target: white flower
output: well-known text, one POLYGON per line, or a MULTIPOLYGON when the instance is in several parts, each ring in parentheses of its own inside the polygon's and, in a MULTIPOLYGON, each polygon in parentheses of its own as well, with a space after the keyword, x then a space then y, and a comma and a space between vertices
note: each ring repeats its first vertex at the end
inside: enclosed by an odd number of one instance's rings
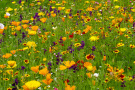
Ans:
POLYGON ((42 90, 40 86, 38 89, 41 90, 42 90))
POLYGON ((4 29, 4 26, 1 22, 0 25, 0 29, 4 29))
POLYGON ((52 27, 53 30, 56 30, 57 29, 57 25, 56 27, 52 27))
POLYGON ((10 13, 6 12, 6 16, 10 16, 10 13))
POLYGON ((99 73, 94 73, 94 76, 97 77, 99 76, 99 73))

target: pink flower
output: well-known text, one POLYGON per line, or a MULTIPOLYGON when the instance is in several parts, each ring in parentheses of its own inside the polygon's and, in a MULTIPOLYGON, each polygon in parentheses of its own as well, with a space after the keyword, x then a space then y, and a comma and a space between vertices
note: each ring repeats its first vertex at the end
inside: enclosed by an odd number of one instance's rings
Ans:
POLYGON ((54 90, 58 90, 55 86, 54 90))

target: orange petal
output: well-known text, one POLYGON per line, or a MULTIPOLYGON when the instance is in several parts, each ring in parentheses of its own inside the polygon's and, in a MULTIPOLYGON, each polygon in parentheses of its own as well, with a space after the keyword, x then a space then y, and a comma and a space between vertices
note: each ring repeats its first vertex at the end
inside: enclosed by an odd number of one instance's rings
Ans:
POLYGON ((60 70, 65 70, 67 67, 63 65, 60 65, 60 70))

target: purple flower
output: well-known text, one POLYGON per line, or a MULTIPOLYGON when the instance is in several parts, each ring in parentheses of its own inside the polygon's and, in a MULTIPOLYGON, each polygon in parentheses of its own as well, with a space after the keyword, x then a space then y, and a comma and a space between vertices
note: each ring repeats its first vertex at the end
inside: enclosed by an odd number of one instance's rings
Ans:
POLYGON ((85 44, 84 41, 81 41, 81 46, 78 47, 80 48, 77 48, 78 50, 83 49, 85 44))
POLYGON ((89 12, 90 16, 92 16, 92 11, 89 12))
POLYGON ((19 81, 17 77, 12 85, 13 86, 15 87, 11 89, 13 90, 17 90, 16 84, 17 86, 19 81))
POLYGON ((24 32, 22 32, 22 38, 23 40, 26 36, 24 32))
POLYGON ((21 70, 23 70, 27 67, 22 66, 21 65, 21 70))
POLYGON ((50 13, 52 10, 52 6, 50 6, 50 13))
POLYGON ((72 16, 72 13, 70 13, 69 16, 72 16))
POLYGON ((20 16, 20 21, 22 21, 22 17, 23 18, 21 13, 20 16))
POLYGON ((72 65, 69 69, 70 71, 72 68, 74 73, 78 70, 76 65, 72 65))
POLYGON ((91 50, 94 51, 95 51, 96 47, 94 46, 93 45, 91 50))
POLYGON ((62 35, 59 40, 59 43, 63 43, 62 35))
POLYGON ((51 66, 52 66, 51 62, 49 62, 48 65, 51 66))
POLYGON ((19 0, 19 2, 17 3, 21 4, 21 0, 19 0))
POLYGON ((58 10, 58 13, 60 13, 60 10, 58 10))
POLYGON ((45 53, 45 52, 48 50, 44 49, 44 55, 45 53))
POLYGON ((41 11, 42 7, 41 5, 39 9, 40 9, 41 11))
POLYGON ((35 16, 32 18, 37 19, 35 18, 39 17, 37 12, 36 14, 35 12, 35 16))
POLYGON ((133 29, 135 26, 135 22, 133 22, 133 29))

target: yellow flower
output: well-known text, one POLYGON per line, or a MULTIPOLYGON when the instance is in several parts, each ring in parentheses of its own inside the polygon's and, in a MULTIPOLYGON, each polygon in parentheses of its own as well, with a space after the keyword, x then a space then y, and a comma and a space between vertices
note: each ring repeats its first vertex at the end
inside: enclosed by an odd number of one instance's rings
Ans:
POLYGON ((36 31, 28 30, 28 34, 31 35, 35 35, 37 32, 36 31))
POLYGON ((115 8, 116 9, 117 9, 121 6, 116 5, 115 8))
POLYGON ((28 47, 24 47, 23 49, 24 51, 28 49, 28 47))
POLYGON ((25 77, 30 77, 30 75, 29 74, 25 74, 25 77))
POLYGON ((8 61, 7 64, 8 62, 8 67, 6 68, 13 68, 17 66, 16 63, 16 61, 8 61))
POLYGON ((126 28, 120 28, 121 33, 122 32, 126 31, 126 28))
POLYGON ((114 0, 114 2, 118 1, 119 0, 114 0))
POLYGON ((79 43, 75 43, 74 46, 77 47, 81 46, 81 44, 79 43))
POLYGON ((13 10, 13 9, 9 7, 6 11, 8 12, 13 10))
POLYGON ((43 58, 43 61, 46 61, 46 58, 43 58))
POLYGON ((31 80, 33 81, 30 81, 26 83, 24 83, 26 84, 22 86, 24 90, 33 90, 38 88, 41 84, 39 81, 31 80))
POLYGON ((7 87, 7 90, 11 90, 13 89, 9 87, 8 89, 7 87))
POLYGON ((135 9, 131 9, 132 12, 135 12, 135 9))
POLYGON ((118 47, 124 46, 124 44, 122 43, 118 43, 117 46, 118 47))
POLYGON ((92 41, 97 41, 99 38, 96 36, 92 36, 88 39, 92 41))
POLYGON ((93 69, 93 67, 94 66, 91 65, 87 66, 87 70, 90 71, 94 70, 93 69))
POLYGON ((112 51, 115 53, 119 53, 119 52, 118 48, 117 50, 112 51))
POLYGON ((46 15, 42 12, 38 13, 39 16, 43 16, 46 15))
POLYGON ((33 41, 29 41, 25 44, 30 48, 33 47, 33 48, 35 52, 35 47, 37 46, 35 42, 33 41))
POLYGON ((133 63, 135 64, 135 60, 133 63))
POLYGON ((36 4, 40 5, 42 3, 39 2, 36 4))
POLYGON ((13 1, 12 4, 15 4, 17 2, 13 1))

